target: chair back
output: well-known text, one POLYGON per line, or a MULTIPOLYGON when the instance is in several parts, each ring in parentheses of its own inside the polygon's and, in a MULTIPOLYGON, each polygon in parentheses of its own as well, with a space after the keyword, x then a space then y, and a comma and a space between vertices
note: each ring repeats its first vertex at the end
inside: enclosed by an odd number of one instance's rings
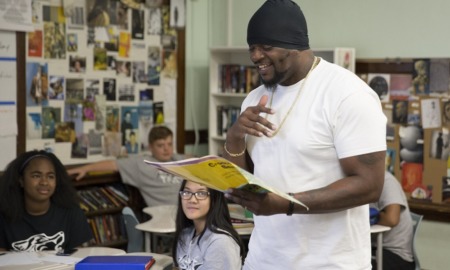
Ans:
POLYGON ((423 215, 415 214, 417 213, 410 212, 413 223, 413 238, 412 245, 413 255, 415 263, 415 268, 416 270, 420 270, 420 264, 419 259, 417 255, 416 246, 416 240, 417 230, 423 218, 423 215))
POLYGON ((127 251, 128 253, 133 252, 142 252, 143 250, 143 239, 144 237, 143 232, 135 228, 135 226, 140 223, 139 222, 135 215, 133 211, 130 207, 124 207, 122 210, 122 214, 127 234, 128 242, 127 247, 127 251))

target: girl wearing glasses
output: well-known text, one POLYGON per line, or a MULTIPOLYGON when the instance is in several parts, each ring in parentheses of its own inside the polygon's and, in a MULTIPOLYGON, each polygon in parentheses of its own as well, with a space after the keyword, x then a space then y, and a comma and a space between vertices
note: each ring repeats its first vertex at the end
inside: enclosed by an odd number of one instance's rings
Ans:
POLYGON ((210 189, 202 185, 189 181, 184 180, 180 189, 180 198, 178 202, 178 209, 176 221, 176 229, 172 256, 176 267, 181 270, 206 270, 241 269, 244 256, 244 246, 238 234, 232 225, 226 199, 222 192, 210 189))

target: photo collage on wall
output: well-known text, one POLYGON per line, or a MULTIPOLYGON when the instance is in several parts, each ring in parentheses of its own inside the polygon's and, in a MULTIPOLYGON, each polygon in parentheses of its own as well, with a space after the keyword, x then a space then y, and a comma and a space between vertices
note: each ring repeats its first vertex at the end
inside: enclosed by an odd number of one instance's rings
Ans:
POLYGON ((64 1, 33 0, 32 5, 34 32, 27 33, 26 38, 26 145, 27 150, 36 149, 45 149, 58 155, 65 164, 83 163, 103 159, 107 156, 119 157, 146 151, 148 146, 148 133, 153 125, 166 125, 175 132, 176 126, 176 106, 172 106, 176 98, 177 60, 177 28, 184 27, 184 1, 173 0, 173 5, 163 5, 161 0, 138 4, 133 1, 103 0, 70 1, 71 7, 64 7, 64 1))
POLYGON ((415 199, 432 200, 432 190, 440 190, 436 187, 442 185, 442 201, 450 201, 444 193, 449 192, 448 181, 449 173, 443 172, 442 179, 428 180, 423 178, 423 172, 428 160, 441 160, 445 162, 449 160, 450 146, 450 59, 412 59, 411 67, 412 73, 380 73, 358 74, 378 95, 383 105, 383 110, 388 120, 387 131, 387 142, 399 140, 399 149, 388 148, 386 155, 386 171, 395 172, 396 165, 401 171, 401 175, 397 175, 405 192, 415 199), (428 130, 431 134, 425 143, 424 130, 428 130), (430 144, 430 150, 425 153, 424 149, 424 143, 430 144), (395 164, 396 160, 400 160, 400 164, 395 164))

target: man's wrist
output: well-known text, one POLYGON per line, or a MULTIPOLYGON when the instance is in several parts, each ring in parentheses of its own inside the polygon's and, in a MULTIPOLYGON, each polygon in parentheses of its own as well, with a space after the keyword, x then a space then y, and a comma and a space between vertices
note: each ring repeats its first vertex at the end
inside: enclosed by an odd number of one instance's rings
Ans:
MULTIPOLYGON (((293 201, 289 201, 288 209, 287 210, 286 215, 288 216, 292 216, 292 215, 294 212, 295 203, 293 201)), ((287 193, 291 196, 294 197, 294 194, 292 193, 287 193)))
POLYGON ((227 144, 226 142, 225 142, 223 147, 225 152, 230 156, 233 157, 239 157, 245 154, 246 150, 246 148, 245 143, 243 149, 241 152, 238 152, 234 153, 229 150, 228 151, 227 144))

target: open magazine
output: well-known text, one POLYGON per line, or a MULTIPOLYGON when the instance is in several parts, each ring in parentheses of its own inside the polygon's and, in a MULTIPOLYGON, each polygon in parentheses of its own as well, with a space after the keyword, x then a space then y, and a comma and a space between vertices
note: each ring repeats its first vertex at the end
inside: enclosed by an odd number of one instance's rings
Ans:
POLYGON ((307 206, 298 200, 289 195, 284 192, 278 191, 273 188, 268 186, 254 175, 244 170, 235 164, 221 157, 210 155, 205 157, 187 159, 179 161, 169 162, 155 162, 144 160, 144 162, 170 174, 175 175, 188 180, 199 183, 213 189, 218 190, 223 192, 231 188, 237 188, 259 193, 270 192, 274 193, 286 199, 302 206, 309 210, 307 206))

